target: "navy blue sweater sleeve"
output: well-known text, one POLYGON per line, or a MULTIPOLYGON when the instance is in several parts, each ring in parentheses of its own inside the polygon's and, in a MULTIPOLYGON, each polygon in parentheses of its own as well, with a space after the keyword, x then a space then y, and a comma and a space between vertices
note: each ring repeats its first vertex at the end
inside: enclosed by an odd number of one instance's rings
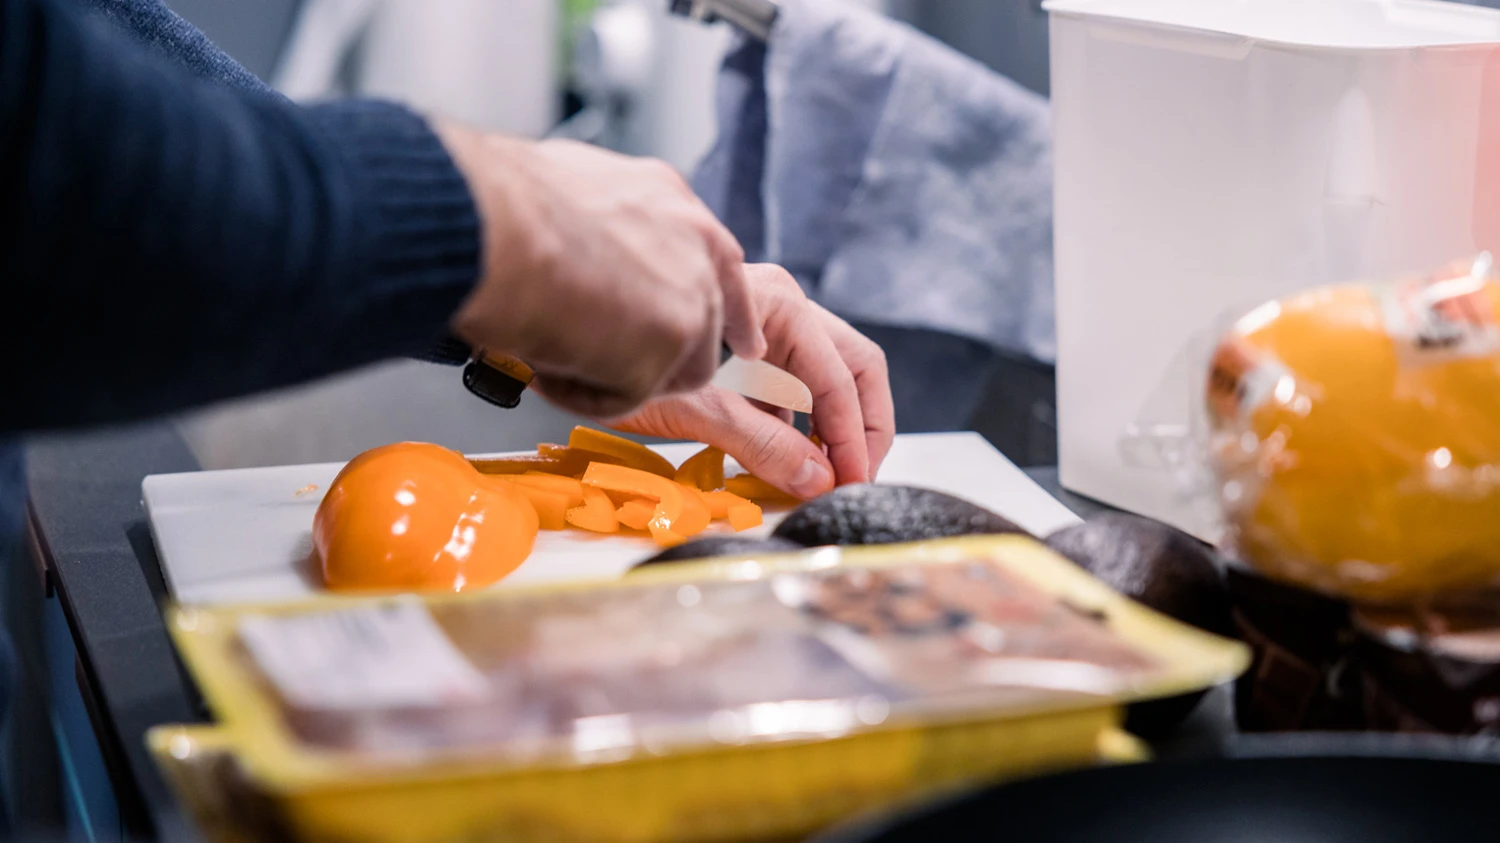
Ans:
POLYGON ((173 11, 161 0, 74 0, 92 9, 121 31, 130 34, 150 51, 205 78, 247 91, 256 91, 269 95, 277 95, 270 87, 224 52, 201 32, 173 11))
POLYGON ((465 182, 423 119, 395 105, 357 101, 306 108, 187 73, 138 44, 49 0, 0 0, 0 221, 0 352, 5 360, 0 432, 128 419, 290 383, 431 346, 476 278, 480 259, 477 215, 465 182))

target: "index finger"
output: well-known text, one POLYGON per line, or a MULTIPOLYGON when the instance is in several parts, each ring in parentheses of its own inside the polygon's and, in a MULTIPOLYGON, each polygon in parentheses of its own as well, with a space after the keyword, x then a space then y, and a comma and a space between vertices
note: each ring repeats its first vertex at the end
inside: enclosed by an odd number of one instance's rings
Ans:
POLYGON ((806 300, 802 299, 799 306, 791 304, 795 311, 785 315, 784 334, 772 347, 768 361, 781 366, 804 382, 813 396, 813 420, 820 438, 828 449, 828 456, 834 468, 836 485, 867 482, 870 478, 870 453, 865 434, 865 424, 855 377, 806 300))

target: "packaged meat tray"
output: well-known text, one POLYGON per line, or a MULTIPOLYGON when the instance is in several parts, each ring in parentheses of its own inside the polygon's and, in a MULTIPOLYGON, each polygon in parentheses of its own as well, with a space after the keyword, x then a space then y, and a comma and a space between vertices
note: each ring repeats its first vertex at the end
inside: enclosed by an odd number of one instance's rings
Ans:
POLYGON ((214 728, 161 728, 150 739, 166 770, 191 803, 229 805, 223 792, 252 795, 277 829, 264 835, 310 840, 440 841, 473 839, 635 841, 766 839, 804 834, 853 813, 964 783, 1129 757, 1135 750, 1116 730, 1123 703, 1192 691, 1234 678, 1248 660, 1243 646, 1186 627, 1132 603, 1028 538, 1003 536, 859 549, 822 548, 794 554, 645 568, 617 583, 433 597, 332 598, 290 605, 225 609, 173 608, 168 627, 219 722, 214 728), (199 791, 219 781, 217 802, 199 791), (198 763, 216 775, 186 775, 198 763))

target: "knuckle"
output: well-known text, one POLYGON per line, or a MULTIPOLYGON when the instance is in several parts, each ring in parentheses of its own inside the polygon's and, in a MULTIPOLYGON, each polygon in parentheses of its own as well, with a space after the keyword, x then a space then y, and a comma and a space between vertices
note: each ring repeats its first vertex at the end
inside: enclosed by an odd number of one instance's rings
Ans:
POLYGON ((763 466, 771 464, 779 454, 777 431, 769 425, 761 425, 747 435, 743 448, 743 454, 747 461, 758 466, 763 466))

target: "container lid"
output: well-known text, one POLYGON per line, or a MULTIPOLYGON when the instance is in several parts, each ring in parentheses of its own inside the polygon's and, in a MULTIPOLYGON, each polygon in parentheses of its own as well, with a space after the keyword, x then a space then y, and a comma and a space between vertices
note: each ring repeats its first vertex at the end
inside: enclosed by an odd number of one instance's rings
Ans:
POLYGON ((1408 48, 1500 42, 1500 11, 1431 0, 1048 0, 1043 6, 1051 13, 1114 18, 1148 24, 1192 29, 1301 46, 1347 48, 1408 48))

